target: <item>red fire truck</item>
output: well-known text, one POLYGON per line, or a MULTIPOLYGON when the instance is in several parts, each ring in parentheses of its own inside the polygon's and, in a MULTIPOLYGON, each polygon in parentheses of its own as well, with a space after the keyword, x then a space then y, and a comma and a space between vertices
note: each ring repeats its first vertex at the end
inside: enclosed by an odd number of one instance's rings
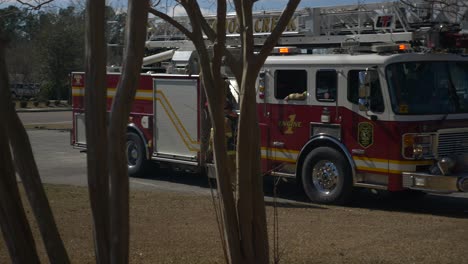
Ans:
MULTIPOLYGON (((464 42, 463 35, 449 32, 457 46, 437 48, 434 39, 445 35, 428 27, 424 33, 397 29, 405 23, 393 21, 398 17, 387 14, 385 19, 380 15, 372 18, 374 31, 364 34, 367 24, 358 25, 360 32, 350 35, 343 34, 329 35, 285 34, 278 44, 290 47, 277 48, 265 63, 258 77, 257 94, 257 105, 261 138, 262 169, 271 175, 296 179, 312 201, 327 203, 345 202, 354 187, 399 191, 405 190, 443 193, 468 192, 468 56, 447 52, 454 48, 463 48, 464 42), (380 29, 386 32, 374 32, 382 20, 388 21, 380 29), (396 24, 389 34, 390 23, 396 24)), ((200 81, 197 74, 196 53, 192 51, 170 50, 153 55, 149 63, 170 59, 165 65, 166 73, 142 73, 128 126, 127 141, 127 153, 129 173, 134 176, 141 172, 149 160, 181 167, 198 169, 200 165, 201 117, 203 110, 200 101, 202 92, 200 81)), ((72 73, 72 80, 74 124, 72 134, 72 146, 79 148, 86 148, 84 121, 84 73, 72 73)), ((120 74, 108 73, 108 107, 110 107, 120 74)), ((154 48, 180 45, 181 41, 148 41, 148 47, 154 48)), ((325 21, 328 9, 306 11, 325 21)), ((309 23, 306 16, 297 16, 294 23, 309 23)), ((236 98, 236 84, 232 82, 231 88, 236 98)), ((260 17, 265 21, 266 12, 260 17)))

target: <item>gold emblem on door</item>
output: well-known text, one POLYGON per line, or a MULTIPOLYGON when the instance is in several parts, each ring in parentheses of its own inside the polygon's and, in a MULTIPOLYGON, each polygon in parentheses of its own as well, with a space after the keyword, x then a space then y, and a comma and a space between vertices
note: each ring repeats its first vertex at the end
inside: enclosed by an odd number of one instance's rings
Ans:
POLYGON ((362 147, 367 148, 373 144, 374 136, 373 126, 371 123, 367 122, 363 122, 358 124, 358 142, 362 147))

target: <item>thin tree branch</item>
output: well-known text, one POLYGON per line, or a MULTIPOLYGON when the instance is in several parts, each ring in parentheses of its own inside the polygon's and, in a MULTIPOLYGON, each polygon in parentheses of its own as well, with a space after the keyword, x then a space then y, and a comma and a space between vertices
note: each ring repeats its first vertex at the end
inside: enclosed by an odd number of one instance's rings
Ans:
POLYGON ((151 6, 152 7, 157 7, 161 2, 161 0, 157 0, 155 3, 151 3, 150 7, 151 6))
POLYGON ((260 67, 269 55, 276 44, 281 35, 287 26, 295 11, 297 7, 301 0, 290 0, 287 5, 285 9, 281 15, 278 21, 277 25, 271 33, 267 38, 258 55, 257 59, 260 63, 257 64, 257 67, 260 67))
POLYGON ((42 2, 37 2, 37 4, 36 5, 20 0, 15 0, 18 2, 23 5, 27 6, 34 10, 38 10, 43 7, 43 6, 55 1, 56 0, 49 0, 42 2))
MULTIPOLYGON (((220 36, 218 31, 216 33, 213 29, 207 22, 202 13, 200 7, 197 2, 198 1, 193 1, 192 6, 193 4, 193 13, 195 17, 200 23, 201 27, 203 31, 206 35, 209 40, 214 43, 216 40, 217 42, 216 38, 220 36)), ((220 17, 218 13, 217 18, 218 19, 217 23, 218 25, 221 21, 221 20, 225 21, 226 19, 226 12, 224 12, 224 16, 220 17)), ((217 6, 218 11, 217 12, 219 12, 220 5, 220 1, 218 1, 218 8, 217 6)), ((220 29, 217 25, 218 30, 220 29)), ((224 30, 223 32, 225 32, 225 29, 224 30)), ((224 36, 225 38, 225 33, 224 36)), ((225 24, 224 27, 225 28, 225 24)))
POLYGON ((164 20, 176 28, 189 38, 189 39, 193 41, 193 33, 191 32, 186 28, 178 22, 173 18, 164 13, 157 10, 153 8, 149 8, 149 13, 150 13, 164 20))
POLYGON ((225 49, 225 55, 226 57, 225 64, 228 65, 232 72, 238 83, 240 83, 241 78, 242 74, 242 64, 240 63, 240 59, 235 58, 234 56, 229 50, 225 49))
MULTIPOLYGON (((231 70, 236 77, 236 78, 241 75, 241 65, 239 65, 239 60, 235 58, 231 52, 227 49, 225 44, 226 42, 226 33, 225 35, 226 27, 225 28, 226 20, 226 12, 224 12, 224 15, 217 15, 218 20, 216 24, 217 24, 217 28, 216 33, 213 29, 207 22, 203 15, 200 11, 199 7, 195 9, 195 15, 198 19, 204 32, 209 40, 213 43, 217 42, 220 43, 220 41, 216 39, 222 37, 224 38, 222 46, 224 49, 224 53, 226 57, 226 62, 230 62, 227 64, 230 65, 231 70), (219 24, 224 25, 220 28, 219 24)), ((198 5, 195 0, 195 4, 198 5)))
POLYGON ((233 0, 234 5, 237 16, 237 20, 239 24, 239 33, 240 43, 244 43, 244 38, 246 37, 244 33, 245 31, 244 16, 244 12, 242 7, 244 3, 244 1, 242 0, 233 0))
POLYGON ((423 1, 423 3, 426 3, 431 5, 432 6, 427 8, 423 7, 419 7, 415 6, 413 2, 410 2, 406 0, 400 0, 401 3, 409 7, 421 10, 438 11, 445 12, 456 16, 457 17, 463 18, 464 16, 461 11, 462 11, 461 8, 465 8, 468 7, 468 1, 460 1, 449 3, 448 2, 443 0, 439 0, 423 1), (451 7, 459 9, 455 11, 450 10, 446 10, 446 8, 450 8, 451 7))
MULTIPOLYGON (((226 40, 226 0, 218 0, 217 11, 218 22, 216 25, 217 39, 214 48, 214 58, 213 65, 212 69, 219 71, 221 67, 222 59, 225 48, 226 40)), ((203 17, 200 19, 202 27, 205 25, 207 26, 206 20, 203 17)), ((200 16, 202 15, 198 7, 198 13, 196 10, 195 14, 200 16)))

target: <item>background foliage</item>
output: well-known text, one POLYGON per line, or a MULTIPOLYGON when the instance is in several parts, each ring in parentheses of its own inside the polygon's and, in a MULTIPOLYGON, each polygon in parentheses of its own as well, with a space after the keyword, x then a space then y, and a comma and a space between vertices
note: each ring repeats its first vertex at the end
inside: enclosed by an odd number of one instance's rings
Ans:
MULTIPOLYGON (((69 73, 73 71, 84 71, 84 34, 85 18, 83 6, 70 6, 58 9, 36 11, 29 8, 20 8, 13 5, 0 10, 0 25, 6 33, 11 43, 7 51, 7 61, 10 77, 10 82, 38 83, 41 87, 41 99, 56 99, 65 100, 70 99, 69 73)), ((110 5, 106 11, 108 24, 107 28, 108 56, 108 65, 119 65, 121 60, 126 13, 116 12, 110 5)))

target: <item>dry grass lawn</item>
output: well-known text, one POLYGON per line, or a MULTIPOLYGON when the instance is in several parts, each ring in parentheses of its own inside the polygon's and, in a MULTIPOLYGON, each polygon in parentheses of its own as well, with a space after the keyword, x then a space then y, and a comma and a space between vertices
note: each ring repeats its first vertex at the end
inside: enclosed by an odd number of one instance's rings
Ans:
MULTIPOLYGON (((394 212, 392 202, 376 198, 367 205, 346 207, 328 206, 300 203, 280 203, 278 207, 280 263, 468 263, 466 257, 466 248, 468 244, 468 216, 462 200, 457 211, 445 214, 444 207, 452 201, 441 202, 439 211, 407 210, 405 203, 397 205, 398 210, 394 212), (388 203, 382 207, 373 204, 388 203)), ((131 240, 130 263, 224 263, 211 197, 169 192, 149 191, 131 192, 131 240)), ((94 263, 91 221, 87 189, 82 187, 47 185, 46 190, 68 252, 73 263, 94 263)), ((11 263, 3 239, 0 239, 0 263, 11 263)), ((273 230, 273 207, 270 201, 267 208, 269 230, 273 230)), ((37 245, 43 263, 49 263, 40 240, 37 245)), ((434 202, 425 198, 420 203, 434 202)), ((34 226, 34 235, 38 238, 37 228, 34 226)), ((31 209, 27 213, 31 217, 31 209)))

